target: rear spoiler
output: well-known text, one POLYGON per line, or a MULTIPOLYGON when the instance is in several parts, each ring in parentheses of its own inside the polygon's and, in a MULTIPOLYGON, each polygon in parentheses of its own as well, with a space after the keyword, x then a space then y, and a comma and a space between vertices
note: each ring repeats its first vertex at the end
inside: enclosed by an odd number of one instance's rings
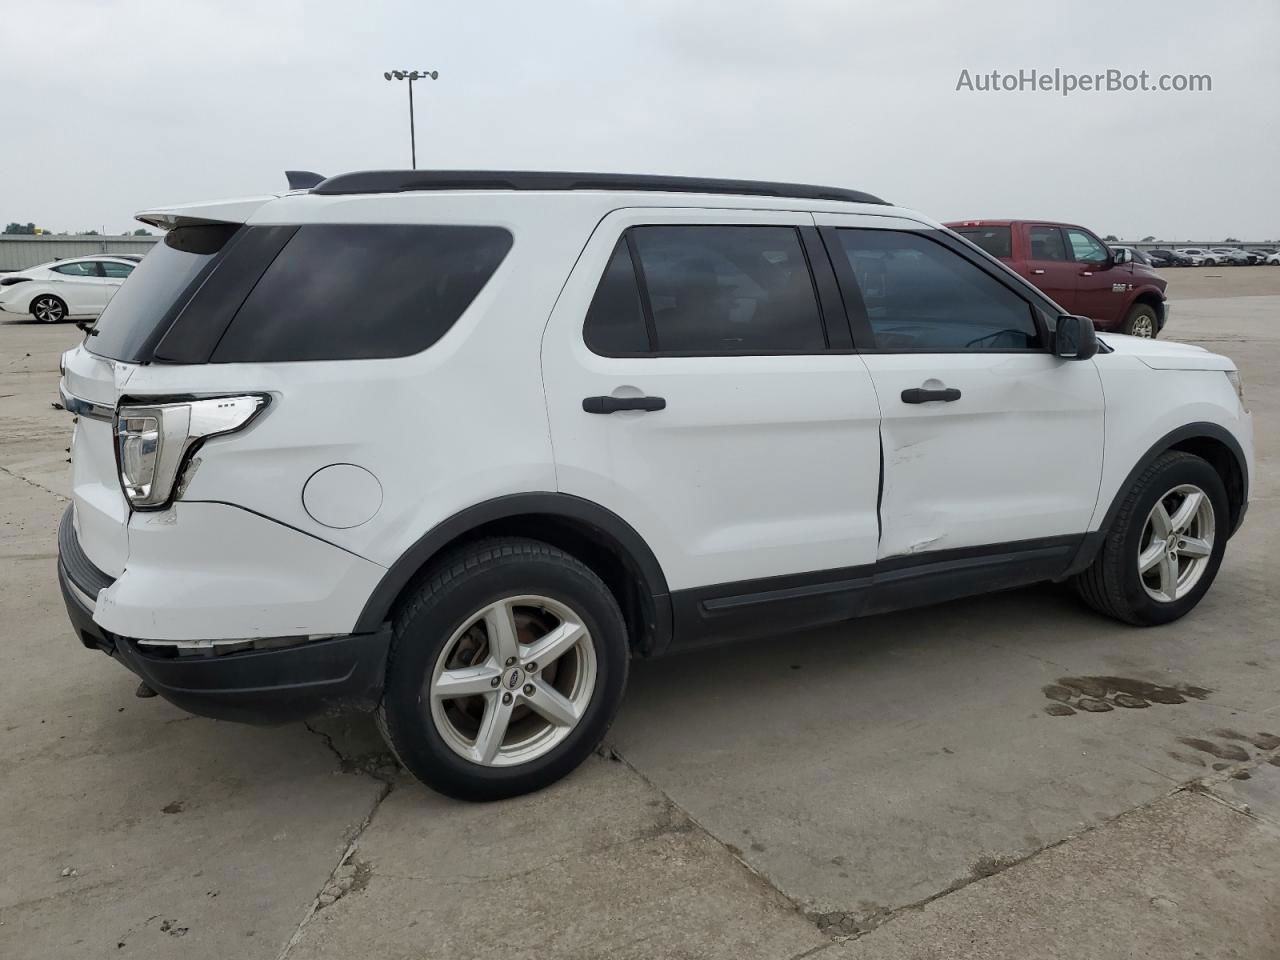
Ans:
POLYGON ((276 199, 275 194, 256 197, 176 205, 139 212, 134 217, 141 222, 166 230, 185 225, 212 223, 226 223, 241 224, 247 221, 252 214, 267 202, 276 199))

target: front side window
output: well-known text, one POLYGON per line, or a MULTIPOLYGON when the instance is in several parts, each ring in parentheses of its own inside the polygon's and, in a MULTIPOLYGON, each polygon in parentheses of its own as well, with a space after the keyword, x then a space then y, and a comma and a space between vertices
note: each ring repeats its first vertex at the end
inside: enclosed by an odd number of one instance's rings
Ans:
POLYGON ((98 276, 97 266, 96 262, 88 261, 73 262, 61 264, 53 267, 54 272, 67 276, 81 278, 98 276))
POLYGON ((915 233, 873 229, 839 229, 839 239, 853 273, 874 340, 874 349, 892 352, 1018 351, 1039 349, 1040 340, 1031 305, 999 281, 945 246, 915 233))
POLYGON ((1077 229, 1067 229, 1066 233, 1074 259, 1079 262, 1090 263, 1102 263, 1108 259, 1108 252, 1101 242, 1083 230, 1077 229))
POLYGON ((1029 259, 1043 261, 1065 261, 1069 259, 1064 242, 1061 229, 1054 226, 1033 226, 1029 228, 1030 254, 1029 259))
POLYGON ((108 278, 120 279, 127 278, 133 270, 135 266, 113 261, 102 261, 101 266, 104 276, 108 278))
POLYGON ((211 355, 212 362, 272 362, 403 357, 430 347, 451 328, 489 280, 512 246, 512 235, 501 227, 450 225, 385 225, 311 224, 300 226, 255 284, 211 355))

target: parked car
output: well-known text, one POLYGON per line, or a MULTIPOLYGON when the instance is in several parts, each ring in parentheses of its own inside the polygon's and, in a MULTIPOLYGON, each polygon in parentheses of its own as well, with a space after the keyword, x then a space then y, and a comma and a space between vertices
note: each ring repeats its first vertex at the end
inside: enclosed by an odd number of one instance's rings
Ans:
POLYGON ((1196 265, 1213 267, 1218 265, 1222 262, 1223 258, 1219 255, 1205 248, 1191 248, 1178 248, 1174 251, 1181 255, 1197 259, 1199 261, 1196 265))
POLYGON ((1112 330, 1142 337, 1155 337, 1167 322, 1166 281, 1149 266, 1131 260, 1126 248, 1114 253, 1089 230, 1075 225, 1043 221, 1001 220, 969 220, 945 224, 1040 288, 1067 312, 1089 316, 1099 330, 1112 330))
POLYGON ((1171 250, 1161 249, 1152 249, 1145 252, 1149 261, 1156 267, 1186 267, 1196 265, 1195 258, 1182 255, 1171 250))
POLYGON ((1253 262, 1250 256, 1243 251, 1235 248, 1221 247, 1211 248, 1211 252, 1218 256, 1222 262, 1232 265, 1248 265, 1253 262))
POLYGON ((124 281, 139 264, 132 261, 112 256, 100 256, 69 258, 6 274, 0 280, 0 312, 27 314, 42 322, 57 322, 69 319, 92 319, 98 317, 124 281))
POLYGON ((1109 244, 1108 247, 1113 253, 1119 251, 1125 251, 1133 262, 1149 267, 1156 266, 1146 252, 1124 245, 1109 244))
POLYGON ((1252 428, 1233 361, 1195 346, 1106 334, 938 223, 858 191, 784 184, 588 174, 377 172, 341 175, 283 197, 154 209, 138 219, 168 229, 83 342, 62 357, 62 402, 74 415, 70 505, 60 525, 58 574, 75 635, 187 711, 258 722, 353 706, 373 710, 394 753, 422 782, 453 796, 488 800, 538 789, 571 771, 599 744, 623 696, 629 661, 703 643, 775 634, 1042 580, 1074 581, 1087 604, 1125 623, 1155 626, 1181 618, 1205 596, 1245 512, 1253 471, 1252 428))
POLYGON ((1264 262, 1269 265, 1280 265, 1280 252, 1270 254, 1266 257, 1264 262))

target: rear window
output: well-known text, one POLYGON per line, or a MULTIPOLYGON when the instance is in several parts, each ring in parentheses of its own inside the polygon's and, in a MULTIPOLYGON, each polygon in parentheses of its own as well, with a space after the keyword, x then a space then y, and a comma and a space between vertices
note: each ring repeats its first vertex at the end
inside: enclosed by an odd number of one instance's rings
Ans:
POLYGON ((89 352, 111 359, 129 362, 149 361, 156 342, 168 328, 173 317, 186 301, 198 281, 239 227, 230 223, 177 227, 166 233, 163 242, 156 244, 109 301, 87 341, 89 352))
POLYGON ((1011 228, 1007 226, 987 226, 985 227, 969 227, 957 228, 955 232, 976 245, 993 257, 1008 259, 1012 257, 1011 242, 1011 228))
POLYGON ((269 362, 402 357, 424 350, 445 334, 477 296, 512 247, 511 233, 498 227, 447 225, 315 225, 302 225, 265 270, 213 351, 212 362, 269 362))

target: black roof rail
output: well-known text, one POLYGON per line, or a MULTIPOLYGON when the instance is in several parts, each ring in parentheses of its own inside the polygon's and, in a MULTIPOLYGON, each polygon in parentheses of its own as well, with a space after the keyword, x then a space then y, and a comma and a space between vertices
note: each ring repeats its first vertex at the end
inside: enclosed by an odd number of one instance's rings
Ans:
POLYGON ((308 190, 325 181, 325 175, 309 171, 285 170, 289 190, 308 190))
POLYGON ((440 170, 378 170, 347 173, 328 178, 311 189, 319 195, 339 195, 419 191, 470 190, 562 191, 583 190, 730 194, 880 204, 887 202, 866 192, 836 187, 774 182, 657 175, 570 172, 440 170))

